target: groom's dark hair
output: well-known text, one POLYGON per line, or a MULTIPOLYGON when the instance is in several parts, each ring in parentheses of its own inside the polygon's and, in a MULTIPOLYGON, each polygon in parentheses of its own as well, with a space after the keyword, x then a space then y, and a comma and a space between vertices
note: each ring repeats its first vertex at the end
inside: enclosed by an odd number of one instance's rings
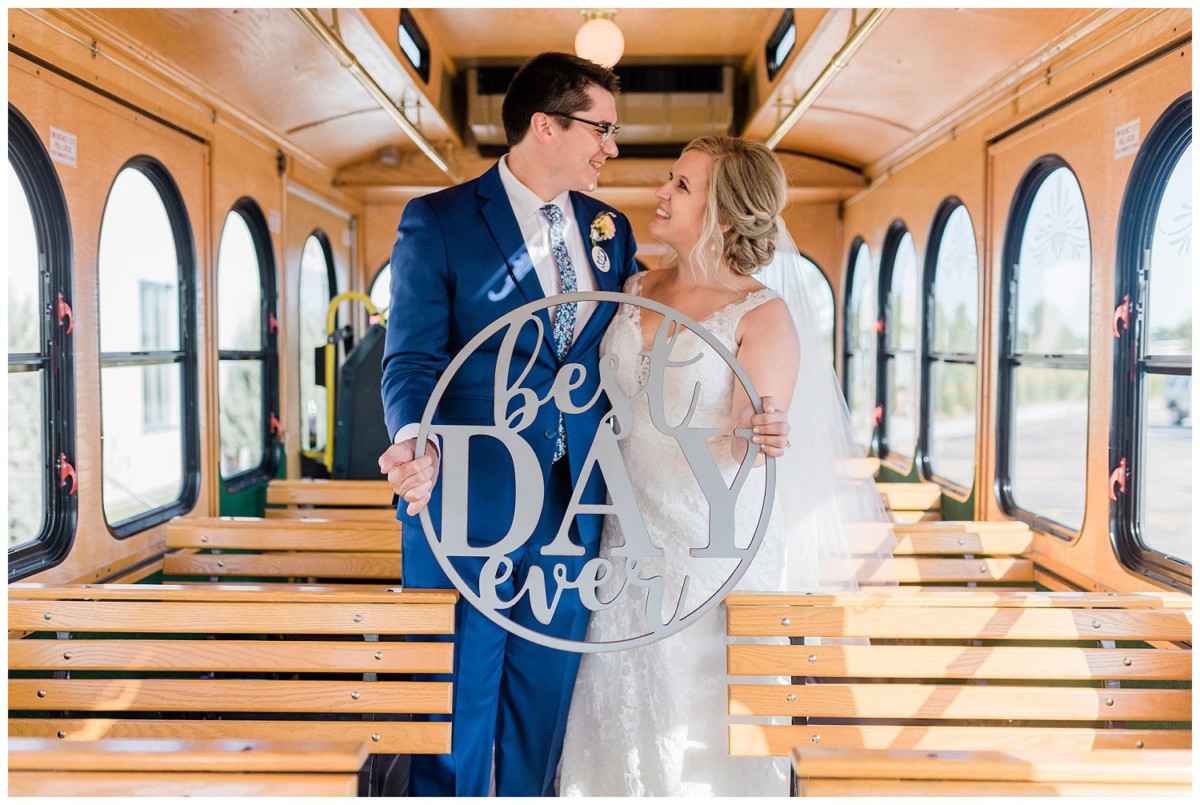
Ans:
MULTIPOLYGON (((529 129, 532 115, 538 112, 554 115, 573 114, 587 107, 591 100, 586 94, 589 87, 595 85, 615 95, 619 92, 619 79, 610 69, 569 54, 557 52, 546 52, 534 57, 519 70, 510 83, 502 105, 502 116, 507 142, 510 147, 521 141, 529 129)), ((561 120, 563 128, 570 124, 570 120, 561 120)))

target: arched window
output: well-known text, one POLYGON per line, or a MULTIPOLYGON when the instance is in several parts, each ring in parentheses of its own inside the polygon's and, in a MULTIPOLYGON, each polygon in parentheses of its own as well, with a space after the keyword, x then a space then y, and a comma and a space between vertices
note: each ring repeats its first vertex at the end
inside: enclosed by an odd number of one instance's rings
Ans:
POLYGON ((802 268, 801 274, 804 289, 811 306, 810 310, 813 315, 813 323, 819 340, 828 346, 830 364, 835 364, 835 345, 834 341, 835 307, 833 290, 829 281, 819 267, 802 253, 799 257, 802 268))
POLYGON ((275 463, 275 438, 278 432, 278 383, 276 365, 276 330, 273 253, 264 216, 256 202, 244 197, 228 212, 221 237, 217 267, 221 476, 231 493, 271 478, 275 463))
POLYGON ((924 320, 928 322, 923 345, 921 454, 924 476, 951 484, 965 493, 972 488, 975 475, 979 261, 973 224, 965 206, 955 197, 943 202, 934 218, 925 264, 924 320))
POLYGON ((61 562, 69 552, 74 535, 77 507, 74 459, 73 317, 70 311, 72 287, 71 233, 64 194, 48 153, 29 122, 11 104, 9 108, 8 245, 7 281, 8 351, 7 403, 8 465, 7 481, 9 580, 19 578, 61 562))
POLYGON ((103 428, 103 501, 107 521, 118 536, 127 536, 190 509, 196 498, 199 476, 199 444, 196 404, 194 254, 189 223, 181 197, 167 170, 153 159, 138 156, 120 171, 110 190, 101 224, 98 260, 102 424, 103 428))
POLYGON ((843 369, 843 386, 850 413, 851 425, 855 436, 868 453, 873 447, 874 428, 877 423, 875 392, 876 386, 876 325, 878 318, 875 269, 867 245, 857 237, 850 248, 845 321, 845 351, 843 369))
POLYGON ((920 307, 917 256, 913 238, 902 222, 894 222, 885 241, 880 274, 880 309, 884 311, 882 331, 879 336, 880 355, 878 382, 883 390, 878 403, 883 406, 883 415, 879 423, 879 456, 908 464, 915 455, 917 439, 918 352, 920 307))
POLYGON ((300 401, 299 416, 302 423, 302 449, 309 452, 324 451, 327 435, 327 400, 326 383, 335 383, 335 378, 324 378, 324 346, 326 342, 326 317, 330 301, 337 293, 337 283, 331 247, 324 232, 317 230, 306 239, 300 262, 299 312, 300 318, 300 401))
POLYGON ((1001 281, 1002 317, 999 379, 998 492, 1004 511, 1065 539, 1082 527, 1086 490, 1086 434, 1088 415, 1089 290, 1091 269, 1090 232, 1082 190, 1073 172, 1060 158, 1049 156, 1037 160, 1022 179, 1010 212, 1001 281))
POLYGON ((1117 299, 1113 320, 1115 366, 1110 491, 1118 554, 1124 563, 1141 574, 1190 588, 1192 553, 1191 387, 1192 383, 1192 164, 1191 93, 1177 100, 1155 124, 1138 153, 1124 197, 1118 242, 1117 299))
POLYGON ((391 270, 389 261, 381 266, 371 284, 368 295, 377 311, 385 313, 390 305, 390 290, 391 270))

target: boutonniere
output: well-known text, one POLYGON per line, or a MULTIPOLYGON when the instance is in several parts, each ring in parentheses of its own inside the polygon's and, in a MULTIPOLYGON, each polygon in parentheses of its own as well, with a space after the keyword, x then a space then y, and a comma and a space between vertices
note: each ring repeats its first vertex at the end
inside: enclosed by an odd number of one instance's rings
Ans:
POLYGON ((590 227, 590 237, 592 245, 592 260, 600 271, 607 272, 610 267, 609 257, 599 243, 612 239, 616 233, 615 215, 610 211, 605 211, 598 214, 593 220, 590 227))

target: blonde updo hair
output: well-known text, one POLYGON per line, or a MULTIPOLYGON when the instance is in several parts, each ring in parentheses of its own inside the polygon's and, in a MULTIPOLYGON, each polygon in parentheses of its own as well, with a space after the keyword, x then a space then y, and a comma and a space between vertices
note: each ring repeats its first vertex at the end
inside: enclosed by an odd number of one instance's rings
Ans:
POLYGON ((695 139, 685 147, 684 152, 694 151, 708 155, 712 160, 701 234, 692 260, 708 270, 709 258, 718 251, 733 273, 743 276, 754 274, 773 260, 778 232, 777 219, 787 200, 787 180, 779 160, 770 149, 758 142, 727 136, 711 136, 695 139))

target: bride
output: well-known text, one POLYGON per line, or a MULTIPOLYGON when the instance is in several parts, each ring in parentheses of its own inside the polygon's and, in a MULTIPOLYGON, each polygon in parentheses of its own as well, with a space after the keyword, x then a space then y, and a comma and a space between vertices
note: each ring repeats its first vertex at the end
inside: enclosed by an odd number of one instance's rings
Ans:
MULTIPOLYGON (((752 276, 773 262, 774 283, 795 289, 800 267, 786 265, 795 255, 776 255, 781 210, 786 201, 786 177, 776 157, 761 144, 730 137, 704 137, 689 144, 656 194, 657 206, 649 231, 677 255, 673 267, 632 276, 624 292, 667 305, 706 327, 739 361, 758 393, 788 412, 797 454, 780 459, 773 515, 757 556, 738 584, 740 590, 791 590, 855 584, 846 524, 885 520, 873 483, 858 487, 837 473, 837 460, 855 454, 843 401, 805 315, 802 289, 785 299, 752 276)), ((788 796, 790 778, 787 758, 730 757, 727 744, 724 605, 672 636, 632 649, 584 655, 576 681, 559 770, 559 794, 582 796, 788 796)), ((665 555, 639 563, 639 576, 658 575, 675 587, 665 598, 687 612, 712 595, 730 575, 733 560, 697 560, 689 550, 707 544, 708 506, 677 443, 654 428, 644 396, 633 413, 631 433, 619 443, 649 536, 665 555)), ((662 402, 671 422, 682 420, 700 389, 692 424, 722 433, 709 443, 728 485, 746 454, 746 442, 729 434, 749 417, 749 398, 729 367, 686 330, 674 341, 672 369, 665 374, 662 402)), ((646 345, 652 343, 663 316, 640 306, 622 305, 609 326, 600 353, 619 357, 618 382, 630 394, 644 383, 646 345)), ((632 584, 614 606, 593 613, 586 640, 603 643, 635 633, 647 614, 645 595, 632 584)), ((765 495, 762 470, 755 470, 742 489, 735 512, 736 532, 743 542, 754 529, 765 495)), ((602 557, 624 542, 617 518, 606 518, 600 551, 602 557)))

